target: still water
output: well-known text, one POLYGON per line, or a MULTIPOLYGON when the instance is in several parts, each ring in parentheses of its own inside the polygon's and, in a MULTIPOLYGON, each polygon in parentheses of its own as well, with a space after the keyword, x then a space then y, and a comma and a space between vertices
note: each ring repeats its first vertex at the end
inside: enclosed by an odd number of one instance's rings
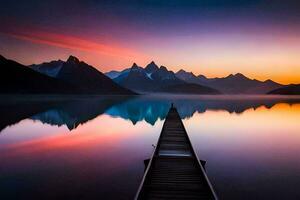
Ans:
POLYGON ((0 102, 1 117, 0 122, 0 191, 1 199, 132 199, 136 192, 144 172, 144 160, 149 158, 153 150, 152 144, 156 144, 158 137, 171 102, 177 107, 192 143, 200 159, 207 161, 206 166, 207 174, 220 199, 300 199, 300 97, 258 96, 143 96, 139 97, 93 97, 23 98, 19 97, 3 98, 0 102))

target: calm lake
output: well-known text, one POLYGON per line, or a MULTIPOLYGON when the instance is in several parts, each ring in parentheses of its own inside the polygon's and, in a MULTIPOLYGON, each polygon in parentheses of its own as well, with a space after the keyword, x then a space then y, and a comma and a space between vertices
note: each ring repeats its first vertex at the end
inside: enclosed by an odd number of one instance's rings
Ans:
POLYGON ((300 199, 300 97, 271 96, 160 96, 121 97, 55 97, 51 98, 41 97, 2 97, 0 101, 1 118, 0 123, 0 199, 133 199, 143 176, 144 168, 144 160, 149 158, 158 139, 165 117, 172 101, 178 110, 193 145, 200 159, 206 160, 206 172, 220 199, 300 199))

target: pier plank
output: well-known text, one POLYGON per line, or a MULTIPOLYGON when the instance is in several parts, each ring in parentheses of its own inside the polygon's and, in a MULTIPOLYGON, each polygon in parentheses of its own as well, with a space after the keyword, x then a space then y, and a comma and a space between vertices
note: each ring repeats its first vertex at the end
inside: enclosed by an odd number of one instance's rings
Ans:
POLYGON ((157 144, 146 170, 141 184, 135 198, 137 200, 152 199, 154 200, 163 199, 218 199, 211 184, 208 179, 204 169, 193 148, 183 124, 176 108, 172 106, 169 111, 165 121, 157 144))

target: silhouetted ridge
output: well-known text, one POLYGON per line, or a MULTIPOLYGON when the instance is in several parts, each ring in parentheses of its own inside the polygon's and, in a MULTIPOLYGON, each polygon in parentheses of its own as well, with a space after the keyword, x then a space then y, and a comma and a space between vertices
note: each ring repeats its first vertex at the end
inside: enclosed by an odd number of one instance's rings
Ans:
POLYGON ((152 73, 158 70, 159 68, 155 63, 153 60, 152 62, 148 64, 145 68, 146 72, 148 73, 152 73))
POLYGON ((164 66, 160 66, 160 68, 159 69, 166 72, 169 70, 164 66))
POLYGON ((50 93, 61 94, 80 93, 79 88, 71 84, 45 75, 35 71, 21 64, 11 60, 8 60, 2 56, 0 57, 1 75, 3 76, 0 80, 0 92, 3 93, 15 93, 13 94, 34 93, 43 94, 50 93))
POLYGON ((197 85, 198 78, 199 77, 197 77, 191 72, 186 72, 185 70, 181 69, 176 73, 176 77, 178 77, 180 79, 190 83, 196 83, 197 85))
POLYGON ((199 75, 196 77, 200 78, 207 79, 207 77, 203 75, 199 75))
POLYGON ((266 94, 271 94, 286 95, 300 95, 300 84, 292 84, 290 85, 276 89, 269 92, 266 94))
POLYGON ((135 63, 134 62, 131 68, 138 68, 139 66, 135 63))
POLYGON ((56 77, 60 70, 64 62, 65 61, 58 60, 57 61, 45 62, 41 64, 35 65, 37 64, 30 65, 29 67, 34 70, 40 73, 56 78, 56 77))
POLYGON ((185 70, 179 70, 176 74, 177 77, 189 83, 192 83, 201 85, 213 88, 218 90, 225 94, 263 94, 273 89, 275 89, 281 87, 282 85, 272 81, 264 81, 264 82, 253 79, 255 80, 253 80, 247 77, 241 73, 231 74, 225 77, 221 78, 208 78, 203 75, 201 75, 195 76, 193 73, 184 71, 185 70))
POLYGON ((69 55, 69 59, 68 57, 67 62, 69 62, 79 64, 80 62, 78 58, 76 57, 71 55, 70 57, 69 55))
MULTIPOLYGON (((173 71, 169 70, 164 66, 158 67, 153 60, 145 68, 139 67, 135 62, 131 68, 126 69, 121 72, 112 71, 105 74, 111 77, 114 77, 113 80, 124 87, 140 93, 147 93, 164 92, 166 87, 174 85, 178 85, 187 84, 184 80, 179 79, 173 71)), ((188 93, 192 92, 191 89, 188 93)))
POLYGON ((111 94, 130 95, 135 93, 127 89, 120 86, 102 73, 92 66, 85 63, 74 56, 70 55, 66 62, 60 61, 53 61, 49 63, 43 63, 39 65, 31 65, 30 67, 35 70, 39 72, 56 78, 73 85, 77 87, 86 94, 105 94, 109 95, 111 94))

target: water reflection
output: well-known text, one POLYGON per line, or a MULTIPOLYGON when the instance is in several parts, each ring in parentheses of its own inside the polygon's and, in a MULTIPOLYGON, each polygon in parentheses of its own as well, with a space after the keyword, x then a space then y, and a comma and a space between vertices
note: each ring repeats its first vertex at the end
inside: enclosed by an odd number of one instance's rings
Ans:
POLYGON ((125 102, 132 97, 122 96, 120 97, 75 97, 71 98, 69 97, 47 98, 21 98, 19 97, 15 99, 2 99, 0 102, 0 109, 1 115, 6 117, 1 117, 0 122, 0 131, 6 127, 14 124, 24 119, 31 118, 31 119, 40 121, 47 124, 60 126, 65 125, 71 130, 75 128, 80 124, 82 124, 104 113, 106 110, 112 106, 122 102, 125 102))
POLYGON ((15 102, 0 102, 0 110, 3 117, 0 121, 0 130, 23 119, 29 118, 35 120, 41 121, 42 123, 59 126, 66 125, 70 131, 74 129, 79 125, 91 120, 104 113, 114 117, 119 117, 130 121, 134 124, 141 121, 145 121, 153 126, 157 120, 165 118, 170 105, 173 102, 177 108, 182 119, 188 118, 192 117, 195 113, 203 113, 208 110, 223 110, 232 113, 241 113, 250 108, 255 109, 263 105, 268 109, 278 103, 287 103, 292 104, 300 101, 298 97, 282 97, 278 96, 274 97, 264 96, 212 96, 143 96, 139 97, 97 97, 55 100, 31 101, 24 100, 15 102))
POLYGON ((233 114, 223 111, 209 111, 200 114, 196 114, 191 118, 183 121, 197 153, 201 158, 207 160, 206 168, 208 175, 215 186, 222 199, 300 199, 299 187, 300 183, 300 161, 299 157, 300 151, 300 126, 299 122, 300 112, 300 104, 293 104, 279 103, 268 109, 263 106, 256 109, 249 109, 241 114, 233 114))
POLYGON ((44 123, 60 126, 65 124, 69 130, 75 129, 79 124, 83 124, 90 120, 95 118, 100 115, 104 113, 111 107, 113 107, 123 102, 124 104, 130 97, 117 97, 119 98, 113 97, 115 98, 99 98, 72 100, 61 102, 57 102, 56 106, 53 108, 41 113, 39 113, 29 118, 38 120, 44 123))
POLYGON ((300 102, 300 98, 296 97, 293 98, 289 97, 283 97, 277 96, 275 97, 261 96, 191 96, 146 96, 138 98, 132 99, 128 101, 114 106, 107 110, 106 113, 114 117, 119 117, 130 120, 134 124, 138 123, 137 122, 145 120, 148 124, 154 125, 157 120, 161 119, 165 119, 167 113, 171 104, 174 103, 182 119, 188 118, 192 117, 195 113, 203 113, 208 110, 221 110, 226 111, 230 113, 242 113, 248 109, 252 108, 255 109, 261 106, 264 106, 269 109, 273 106, 278 103, 286 103, 291 104, 295 103, 300 102))
POLYGON ((19 123, 4 130, 4 134, 0 135, 0 157, 1 161, 0 170, 0 194, 3 199, 98 199, 132 199, 139 184, 144 169, 143 160, 149 156, 153 149, 151 144, 155 142, 157 138, 162 124, 157 122, 155 126, 144 124, 138 124, 134 127, 131 122, 119 118, 115 119, 107 115, 101 115, 85 124, 80 125, 69 134, 66 127, 49 126, 38 121, 27 120, 23 120, 19 123))
POLYGON ((6 101, 0 100, 0 109, 1 113, 0 124, 1 131, 0 138, 0 195, 4 199, 132 199, 140 183, 144 170, 143 160, 151 156, 153 149, 152 144, 156 144, 165 116, 172 101, 178 109, 194 147, 200 158, 207 161, 206 167, 207 173, 221 199, 290 199, 300 199, 299 187, 300 162, 298 158, 300 153, 300 138, 299 131, 300 101, 299 97, 236 96, 232 97, 224 96, 215 97, 207 96, 142 96, 133 98, 92 97, 86 98, 24 99, 6 101))

